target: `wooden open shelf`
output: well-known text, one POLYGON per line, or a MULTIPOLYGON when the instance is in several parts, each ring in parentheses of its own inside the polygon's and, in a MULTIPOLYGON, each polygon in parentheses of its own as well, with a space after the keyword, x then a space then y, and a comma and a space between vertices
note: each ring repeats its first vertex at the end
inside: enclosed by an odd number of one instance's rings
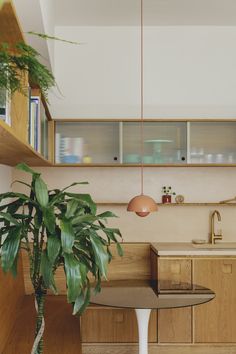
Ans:
POLYGON ((17 137, 17 136, 9 126, 4 122, 0 120, 0 163, 3 164, 13 166, 21 162, 25 162, 31 166, 51 166, 53 165, 40 154, 33 149, 29 144, 25 143, 17 137))
MULTIPOLYGON (((46 300, 45 317, 46 324, 45 329, 45 338, 44 353, 47 354, 81 354, 80 321, 78 317, 72 315, 72 306, 67 303, 66 296, 47 296, 46 300)), ((34 300, 33 296, 24 296, 24 297, 17 315, 17 318, 10 335, 7 343, 2 354, 23 354, 30 353, 31 351, 34 338, 35 324, 35 317, 34 300)))
MULTIPOLYGON (((230 203, 204 202, 198 202, 194 203, 168 203, 164 204, 162 203, 158 203, 156 204, 160 207, 177 207, 196 206, 214 206, 219 207, 221 206, 236 207, 236 203, 230 203)), ((108 205, 109 206, 127 206, 128 204, 128 202, 96 202, 97 205, 104 206, 108 205)))

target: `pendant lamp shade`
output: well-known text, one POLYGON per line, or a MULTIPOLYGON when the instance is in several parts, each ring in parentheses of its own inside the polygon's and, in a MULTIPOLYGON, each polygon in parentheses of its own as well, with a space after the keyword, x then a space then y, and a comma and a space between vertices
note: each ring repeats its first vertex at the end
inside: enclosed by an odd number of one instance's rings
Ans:
POLYGON ((158 210, 157 205, 155 201, 150 197, 146 195, 141 194, 141 195, 136 196, 130 200, 129 205, 128 203, 127 211, 135 212, 138 216, 143 217, 147 216, 150 212, 153 212, 158 210))

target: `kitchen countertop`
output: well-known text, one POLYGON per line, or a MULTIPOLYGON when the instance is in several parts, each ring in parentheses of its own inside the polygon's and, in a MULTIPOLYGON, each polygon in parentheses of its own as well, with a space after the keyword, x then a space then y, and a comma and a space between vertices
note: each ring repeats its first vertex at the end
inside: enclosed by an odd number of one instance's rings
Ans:
POLYGON ((212 249, 196 248, 192 243, 170 242, 162 242, 158 243, 151 243, 151 246, 152 250, 160 256, 236 256, 236 248, 226 249, 212 249))

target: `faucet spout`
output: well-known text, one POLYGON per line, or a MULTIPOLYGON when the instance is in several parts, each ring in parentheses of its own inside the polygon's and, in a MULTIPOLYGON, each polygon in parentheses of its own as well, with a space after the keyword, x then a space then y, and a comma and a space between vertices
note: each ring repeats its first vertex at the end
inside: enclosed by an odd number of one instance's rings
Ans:
POLYGON ((217 216, 218 221, 221 222, 221 215, 219 211, 217 210, 216 210, 212 213, 211 218, 211 244, 215 244, 215 241, 218 240, 222 240, 222 232, 221 232, 218 234, 215 233, 215 216, 217 216))

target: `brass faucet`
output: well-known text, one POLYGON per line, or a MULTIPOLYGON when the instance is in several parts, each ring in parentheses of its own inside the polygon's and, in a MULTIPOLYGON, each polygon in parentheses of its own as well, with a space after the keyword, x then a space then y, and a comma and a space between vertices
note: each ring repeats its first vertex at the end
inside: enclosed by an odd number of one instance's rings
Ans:
POLYGON ((215 231, 215 216, 217 216, 219 222, 220 220, 221 222, 221 216, 218 210, 216 210, 212 213, 211 218, 211 236, 210 234, 211 240, 210 238, 211 244, 215 244, 215 241, 218 240, 222 240, 222 232, 221 230, 219 234, 216 234, 215 231))

